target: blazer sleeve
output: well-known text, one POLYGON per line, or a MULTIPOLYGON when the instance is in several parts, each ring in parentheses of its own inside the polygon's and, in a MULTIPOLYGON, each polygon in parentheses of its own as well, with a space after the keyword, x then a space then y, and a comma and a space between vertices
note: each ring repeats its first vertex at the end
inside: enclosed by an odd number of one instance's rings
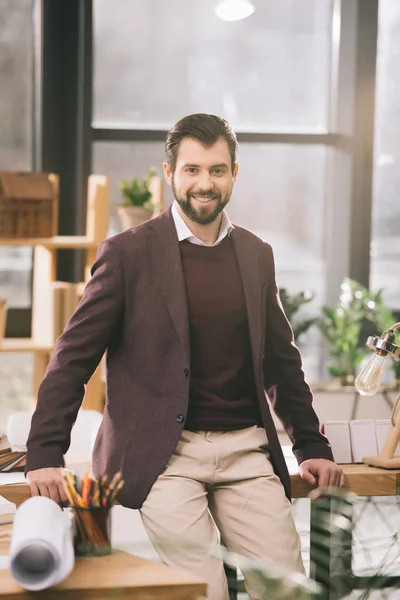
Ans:
POLYGON ((263 367, 264 381, 277 386, 276 398, 272 402, 273 408, 293 444, 293 452, 299 464, 309 458, 322 458, 333 460, 332 452, 327 439, 320 431, 318 418, 312 406, 313 399, 311 390, 305 380, 300 353, 294 342, 293 333, 282 307, 276 282, 274 259, 272 249, 267 243, 267 272, 269 276, 266 315, 266 331, 263 367))
POLYGON ((63 456, 69 448, 71 431, 84 396, 85 386, 99 363, 107 347, 119 328, 123 316, 125 295, 123 275, 119 253, 111 241, 106 240, 99 245, 95 263, 91 270, 92 276, 87 284, 82 298, 64 331, 57 341, 53 354, 38 392, 37 406, 32 418, 31 427, 27 442, 27 458, 25 472, 45 467, 64 466, 63 456))

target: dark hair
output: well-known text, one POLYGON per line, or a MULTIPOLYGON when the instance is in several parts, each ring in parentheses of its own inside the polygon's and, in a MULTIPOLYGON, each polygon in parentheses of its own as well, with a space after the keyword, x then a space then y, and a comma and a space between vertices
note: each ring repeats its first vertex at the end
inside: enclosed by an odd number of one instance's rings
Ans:
POLYGON ((224 119, 214 115, 198 113, 187 116, 178 121, 168 133, 166 138, 165 147, 165 158, 174 173, 176 166, 176 161, 179 148, 182 138, 189 137, 199 140, 204 147, 208 148, 215 144, 220 138, 224 138, 227 142, 230 153, 232 166, 232 172, 237 161, 238 145, 236 135, 229 123, 224 119))

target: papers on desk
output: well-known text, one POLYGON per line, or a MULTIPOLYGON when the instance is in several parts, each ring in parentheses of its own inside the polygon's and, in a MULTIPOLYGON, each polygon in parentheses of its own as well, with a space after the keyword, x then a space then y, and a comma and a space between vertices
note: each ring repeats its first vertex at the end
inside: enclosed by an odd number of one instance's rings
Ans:
MULTIPOLYGON (((389 419, 374 420, 368 419, 363 420, 341 421, 331 421, 324 423, 323 430, 330 442, 335 462, 339 463, 361 463, 364 456, 375 456, 381 453, 387 436, 391 427, 391 423, 389 419)), ((400 443, 396 453, 400 455, 400 443)))
MULTIPOLYGON (((0 486, 5 485, 12 484, 27 483, 24 473, 20 472, 15 472, 11 473, 0 473, 0 486)), ((86 470, 90 470, 91 466, 91 463, 87 462, 68 464, 67 468, 76 474, 82 476, 86 470)))
POLYGON ((16 504, 12 502, 11 502, 2 496, 0 494, 0 514, 14 514, 16 511, 16 504))
POLYGON ((0 473, 0 485, 7 485, 12 484, 27 483, 24 473, 16 472, 14 473, 0 473))
POLYGON ((328 439, 331 447, 335 462, 338 464, 347 464, 353 462, 351 448, 349 426, 349 422, 341 420, 339 421, 331 421, 324 424, 324 432, 328 439))
POLYGON ((74 554, 70 514, 59 507, 54 501, 45 497, 35 496, 22 503, 15 515, 10 547, 10 572, 19 585, 28 590, 33 591, 43 590, 57 584, 66 578, 72 570, 74 565, 74 554))

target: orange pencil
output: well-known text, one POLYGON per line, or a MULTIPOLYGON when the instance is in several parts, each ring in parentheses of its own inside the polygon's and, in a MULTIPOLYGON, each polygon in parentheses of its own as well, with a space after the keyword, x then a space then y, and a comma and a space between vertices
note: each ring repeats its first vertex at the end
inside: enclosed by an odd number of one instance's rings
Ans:
POLYGON ((89 481, 89 475, 88 471, 85 471, 82 486, 82 498, 84 506, 88 506, 88 501, 89 481))

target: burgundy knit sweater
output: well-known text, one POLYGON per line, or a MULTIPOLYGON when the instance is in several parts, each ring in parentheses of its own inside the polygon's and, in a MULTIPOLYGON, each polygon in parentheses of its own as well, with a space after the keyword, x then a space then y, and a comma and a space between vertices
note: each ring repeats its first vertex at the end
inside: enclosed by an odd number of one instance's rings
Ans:
POLYGON ((195 245, 185 240, 180 243, 181 258, 186 285, 190 331, 191 369, 189 407, 185 428, 192 430, 202 430, 225 431, 239 429, 262 423, 257 403, 245 299, 239 268, 231 240, 227 236, 219 245, 211 247, 195 245))

